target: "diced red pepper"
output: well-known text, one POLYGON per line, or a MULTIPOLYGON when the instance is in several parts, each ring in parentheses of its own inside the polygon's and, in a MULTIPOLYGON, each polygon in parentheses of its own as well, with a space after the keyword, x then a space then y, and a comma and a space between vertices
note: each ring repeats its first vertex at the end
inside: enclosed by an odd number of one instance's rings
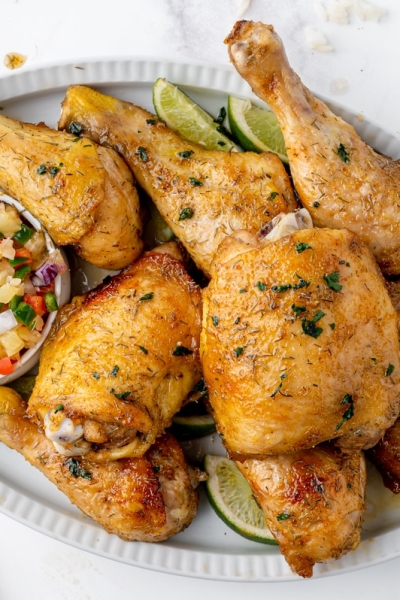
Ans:
POLYGON ((6 357, 0 360, 0 374, 3 375, 8 375, 14 372, 14 366, 10 358, 6 357))
POLYGON ((45 302, 43 297, 38 295, 33 295, 25 294, 23 298, 23 302, 30 305, 35 311, 39 316, 41 316, 45 315, 48 311, 47 311, 45 302))
POLYGON ((15 251, 15 257, 18 258, 26 258, 26 261, 19 263, 18 268, 24 265, 31 265, 33 261, 32 256, 29 250, 25 248, 20 248, 15 251))

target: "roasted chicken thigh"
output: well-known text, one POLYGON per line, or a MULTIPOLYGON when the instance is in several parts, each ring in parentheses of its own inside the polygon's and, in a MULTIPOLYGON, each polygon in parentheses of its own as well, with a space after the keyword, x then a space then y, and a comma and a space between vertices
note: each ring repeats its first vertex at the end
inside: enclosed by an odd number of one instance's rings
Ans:
POLYGON ((99 267, 112 270, 118 270, 128 265, 140 254, 142 247, 138 196, 131 173, 121 157, 111 149, 103 148, 88 139, 64 132, 55 131, 42 124, 33 125, 16 121, 0 115, 0 189, 19 201, 41 222, 57 245, 72 244, 77 252, 87 261, 99 267))
POLYGON ((361 533, 362 516, 365 509, 365 493, 366 477, 365 460, 362 452, 344 453, 331 445, 324 444, 316 448, 300 451, 293 454, 276 456, 262 460, 250 459, 237 465, 250 484, 254 495, 264 512, 267 524, 280 546, 281 551, 293 571, 304 577, 312 577, 314 563, 337 559, 358 546, 361 533))
POLYGON ((83 128, 84 134, 99 143, 114 148, 124 157, 141 187, 147 192, 174 233, 184 245, 199 268, 209 275, 210 264, 218 246, 225 237, 236 230, 247 229, 254 234, 280 212, 289 212, 297 206, 287 173, 278 157, 271 153, 258 154, 250 153, 208 151, 185 140, 170 130, 151 113, 130 103, 115 99, 83 86, 70 86, 63 104, 59 128, 68 128, 72 122, 78 122, 83 128))
POLYGON ((90 461, 87 457, 67 458, 56 451, 52 443, 36 425, 26 417, 26 404, 14 390, 0 386, 0 441, 20 453, 64 493, 80 510, 103 526, 109 533, 113 533, 125 540, 152 542, 162 541, 181 531, 190 523, 197 511, 198 496, 191 483, 189 472, 179 445, 171 435, 163 434, 142 458, 127 458, 102 464, 90 461))
POLYGON ((400 274, 400 163, 378 153, 361 140, 353 128, 331 112, 323 102, 313 96, 290 67, 281 41, 271 25, 240 20, 225 41, 228 45, 230 58, 239 73, 251 86, 256 95, 266 101, 275 113, 283 132, 293 180, 302 203, 310 212, 316 226, 336 229, 346 228, 357 234, 375 256, 383 271, 392 274, 400 274))
POLYGON ((89 460, 103 461, 130 456, 141 456, 171 422, 172 417, 181 407, 183 400, 201 377, 201 367, 199 357, 199 340, 201 324, 201 298, 199 288, 187 274, 180 262, 162 249, 146 253, 135 263, 93 291, 77 299, 62 309, 42 351, 37 379, 29 403, 28 413, 41 426, 59 451, 67 455, 88 455, 89 460))
POLYGON ((211 270, 212 278, 203 295, 204 306, 201 345, 202 364, 211 404, 224 443, 232 458, 243 460, 247 457, 261 458, 310 448, 332 438, 342 449, 355 450, 372 447, 397 418, 399 409, 400 371, 396 315, 377 264, 367 247, 349 230, 301 229, 274 241, 258 241, 246 232, 228 238, 221 244, 211 270))

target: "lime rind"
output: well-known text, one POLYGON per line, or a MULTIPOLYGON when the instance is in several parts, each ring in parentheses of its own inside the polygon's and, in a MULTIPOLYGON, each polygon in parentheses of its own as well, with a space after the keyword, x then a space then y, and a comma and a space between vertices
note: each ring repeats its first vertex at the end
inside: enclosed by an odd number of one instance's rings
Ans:
POLYGON ((228 96, 228 117, 231 130, 243 148, 248 151, 263 152, 269 151, 276 153, 283 162, 288 163, 288 159, 283 135, 275 115, 271 110, 256 106, 247 99, 242 99, 232 96, 228 96))
POLYGON ((229 138, 218 130, 220 125, 214 121, 213 117, 206 112, 182 91, 176 86, 163 78, 158 78, 154 84, 153 89, 153 104, 158 118, 165 122, 168 127, 181 135, 191 142, 204 146, 207 150, 216 150, 228 152, 233 151, 238 151, 239 149, 229 138))
POLYGON ((179 440, 185 440, 196 439, 214 433, 216 429, 215 421, 211 415, 206 414, 204 415, 196 415, 184 416, 176 415, 173 419, 172 425, 170 429, 173 434, 179 440))
POLYGON ((258 543, 278 545, 266 524, 263 512, 254 498, 250 486, 233 461, 221 456, 206 455, 204 459, 204 467, 208 475, 206 483, 206 490, 209 501, 216 513, 225 523, 229 527, 241 536, 258 543))

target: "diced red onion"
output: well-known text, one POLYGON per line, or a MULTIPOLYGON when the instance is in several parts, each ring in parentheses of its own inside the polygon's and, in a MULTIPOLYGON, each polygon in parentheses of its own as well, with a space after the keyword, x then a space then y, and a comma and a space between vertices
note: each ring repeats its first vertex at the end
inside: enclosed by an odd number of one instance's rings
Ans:
POLYGON ((59 271, 57 265, 47 260, 39 266, 36 270, 32 278, 33 285, 49 285, 57 276, 59 271), (36 283, 36 280, 40 281, 40 283, 36 283))

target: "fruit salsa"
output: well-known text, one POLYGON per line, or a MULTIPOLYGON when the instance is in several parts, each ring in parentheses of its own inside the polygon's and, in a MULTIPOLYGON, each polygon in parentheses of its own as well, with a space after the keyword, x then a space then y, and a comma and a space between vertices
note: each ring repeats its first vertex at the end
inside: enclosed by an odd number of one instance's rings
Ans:
POLYGON ((8 375, 14 372, 18 362, 25 351, 40 342, 43 328, 49 314, 59 308, 54 289, 54 281, 58 274, 68 270, 59 249, 49 253, 44 232, 33 228, 13 206, 0 201, 0 376, 8 375))

